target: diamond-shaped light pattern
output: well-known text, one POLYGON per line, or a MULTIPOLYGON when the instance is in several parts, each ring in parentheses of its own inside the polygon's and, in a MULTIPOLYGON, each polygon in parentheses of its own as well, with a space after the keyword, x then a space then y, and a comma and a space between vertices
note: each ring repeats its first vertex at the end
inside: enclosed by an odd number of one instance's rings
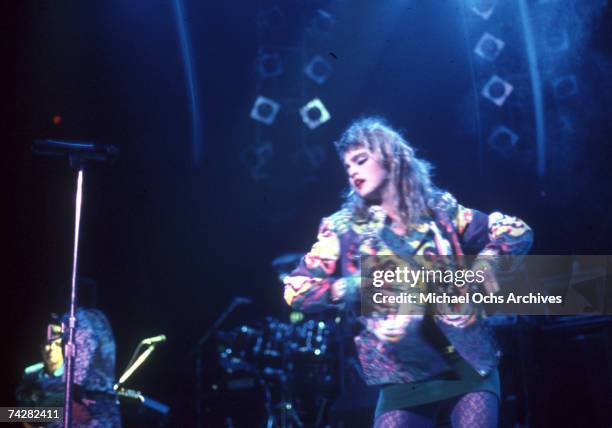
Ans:
POLYGON ((496 4, 496 0, 468 0, 470 5, 470 9, 477 15, 486 20, 490 18, 494 11, 496 4))
POLYGON ((543 46, 547 53, 557 53, 568 50, 570 45, 569 36, 566 28, 555 26, 551 26, 544 29, 542 33, 543 46))
POLYGON ((494 36, 489 33, 485 32, 480 39, 475 47, 474 52, 479 56, 485 59, 490 61, 494 61, 499 55, 503 49, 505 45, 504 41, 494 36))
POLYGON ((332 70, 331 64, 322 57, 320 55, 316 55, 307 65, 304 69, 304 73, 312 80, 321 85, 327 80, 332 70))
POLYGON ((271 125, 273 123, 280 108, 280 104, 268 98, 262 96, 258 96, 254 104, 250 114, 251 118, 267 125, 271 125))
POLYGON ((313 18, 305 31, 310 35, 316 37, 321 37, 328 36, 331 32, 334 26, 336 20, 334 16, 330 13, 322 9, 318 9, 315 13, 313 18))
POLYGON ((576 77, 574 74, 570 75, 559 77, 553 80, 552 84, 555 97, 560 100, 568 98, 573 96, 578 93, 578 87, 576 77))
POLYGON ((243 150, 240 155, 241 160, 250 173, 253 180, 258 180, 267 176, 265 169, 266 166, 272 157, 274 152, 272 144, 268 142, 257 145, 248 147, 243 150))
POLYGON ((267 78, 276 77, 282 75, 284 71, 283 64, 281 57, 278 53, 263 53, 258 56, 257 65, 257 70, 262 77, 267 78))
POLYGON ((279 30, 285 26, 285 15, 278 5, 276 5, 268 9, 259 12, 257 18, 257 22, 260 28, 270 31, 275 31, 279 30))
POLYGON ((329 120, 331 116, 320 99, 316 98, 309 102, 300 109, 300 113, 303 121, 311 130, 316 128, 329 120))
POLYGON ((519 139, 518 135, 510 129, 504 125, 499 125, 491 134, 488 140, 488 144, 495 150, 503 154, 506 154, 514 149, 519 139))
POLYGON ((489 100, 499 107, 503 105, 513 90, 513 86, 509 83, 498 76, 494 74, 488 81, 483 88, 482 94, 485 98, 489 100))

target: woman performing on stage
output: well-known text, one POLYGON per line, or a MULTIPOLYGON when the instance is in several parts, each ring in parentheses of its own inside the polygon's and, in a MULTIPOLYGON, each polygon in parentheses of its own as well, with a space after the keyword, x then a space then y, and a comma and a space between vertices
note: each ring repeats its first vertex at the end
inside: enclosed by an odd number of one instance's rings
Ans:
MULTIPOLYGON (((317 241, 293 272, 285 278, 284 300, 296 310, 312 311, 335 304, 358 305, 360 298, 360 256, 391 255, 405 259, 415 256, 445 255, 454 269, 465 255, 476 255, 474 265, 494 267, 489 257, 510 254, 527 254, 532 242, 532 231, 522 220, 496 212, 490 215, 459 205, 453 196, 432 185, 429 163, 416 157, 413 149, 400 134, 379 117, 358 120, 347 129, 336 146, 347 173, 350 187, 341 210, 322 220, 317 241)), ((500 383, 497 367, 501 354, 492 332, 477 312, 459 317, 431 307, 421 315, 400 315, 387 309, 360 317, 363 328, 354 339, 366 384, 381 386, 374 421, 375 427, 412 427, 431 426, 448 418, 453 427, 497 427, 500 383)), ((495 290, 494 278, 489 277, 484 289, 495 290)))

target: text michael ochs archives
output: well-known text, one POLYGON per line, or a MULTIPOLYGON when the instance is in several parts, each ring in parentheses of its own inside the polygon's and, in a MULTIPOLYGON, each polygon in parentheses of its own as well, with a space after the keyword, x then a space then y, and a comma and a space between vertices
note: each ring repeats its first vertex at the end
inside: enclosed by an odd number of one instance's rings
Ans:
POLYGON ((394 284, 391 293, 381 291, 372 293, 371 297, 374 304, 466 304, 470 303, 481 304, 554 304, 563 302, 562 296, 547 296, 540 293, 530 293, 526 295, 517 294, 510 292, 506 295, 497 295, 493 293, 471 292, 467 291, 472 285, 484 284, 487 278, 486 272, 487 268, 474 270, 467 269, 461 270, 431 270, 423 268, 415 270, 406 266, 388 270, 373 270, 371 283, 374 288, 381 288, 386 284, 394 284), (457 287, 461 292, 442 292, 410 290, 412 292, 402 291, 402 287, 416 288, 420 284, 427 284, 451 286, 457 287))

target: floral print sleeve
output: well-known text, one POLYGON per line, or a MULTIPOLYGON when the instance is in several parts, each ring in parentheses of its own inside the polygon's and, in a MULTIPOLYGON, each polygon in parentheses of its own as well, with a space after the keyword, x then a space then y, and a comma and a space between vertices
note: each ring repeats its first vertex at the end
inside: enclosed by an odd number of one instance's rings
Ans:
POLYGON ((325 307, 329 301, 331 286, 337 278, 333 276, 336 272, 338 260, 340 256, 340 241, 337 234, 333 229, 331 219, 323 219, 319 228, 317 241, 309 252, 304 256, 295 270, 284 279, 284 298, 287 303, 297 310, 306 311, 313 311, 325 307))
POLYGON ((484 256, 507 255, 512 254, 516 255, 525 254, 529 251, 533 241, 533 233, 531 229, 525 222, 518 218, 497 212, 487 215, 477 210, 457 204, 453 220, 465 254, 475 254, 484 256))
POLYGON ((518 218, 497 212, 488 215, 476 210, 457 205, 454 221, 456 230, 460 237, 462 248, 465 254, 477 255, 476 259, 472 265, 473 270, 491 269, 484 286, 485 291, 494 293, 499 291, 499 285, 495 277, 495 272, 504 271, 511 271, 517 268, 522 260, 521 255, 527 254, 533 242, 533 233, 531 229, 525 222, 518 218))
POLYGON ((520 255, 528 252, 531 247, 533 240, 533 233, 530 227, 519 218, 503 214, 499 212, 494 212, 488 216, 488 227, 489 243, 485 246, 485 250, 499 255, 508 254, 520 255))
MULTIPOLYGON (((488 215, 482 212, 458 204, 452 195, 446 193, 435 202, 435 210, 445 213, 437 217, 449 223, 446 228, 450 235, 453 236, 452 229, 456 233, 459 242, 457 246, 462 254, 477 256, 471 267, 474 270, 490 269, 491 275, 501 270, 508 271, 516 269, 522 261, 521 255, 527 254, 533 242, 533 233, 530 227, 521 219, 498 212, 494 212, 488 215)), ((492 275, 486 283, 485 290, 489 292, 499 292, 499 286, 492 275)))

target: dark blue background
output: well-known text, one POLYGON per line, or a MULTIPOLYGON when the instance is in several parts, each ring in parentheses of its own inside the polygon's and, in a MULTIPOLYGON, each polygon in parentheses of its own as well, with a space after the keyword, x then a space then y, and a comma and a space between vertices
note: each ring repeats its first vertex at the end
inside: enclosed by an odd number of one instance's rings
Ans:
MULTIPOLYGON (((254 305, 240 308, 232 322, 249 322, 266 314, 281 316, 287 311, 270 261, 282 252, 307 250, 314 240, 319 219, 337 209, 346 181, 331 144, 352 119, 365 114, 381 114, 402 130, 422 156, 436 165, 436 183, 452 191, 463 204, 485 211, 498 210, 520 216, 535 229, 534 254, 606 253, 610 251, 610 78, 609 5, 572 34, 578 41, 571 68, 578 75, 580 92, 566 107, 574 121, 575 133, 560 138, 552 131, 548 143, 548 175, 539 182, 534 159, 500 156, 486 147, 480 153, 474 107, 480 105, 470 67, 477 66, 468 34, 480 34, 482 23, 464 12, 460 1, 304 2, 306 12, 323 6, 335 14, 338 23, 332 35, 310 46, 334 65, 333 75, 324 87, 308 89, 324 99, 333 120, 308 134, 308 142, 324 146, 327 157, 309 180, 303 180, 301 169, 285 159, 284 139, 303 126, 294 110, 284 109, 274 126, 275 157, 269 179, 254 181, 239 154, 255 140, 255 124, 248 115, 256 95, 256 2, 184 2, 198 85, 203 136, 203 162, 194 166, 191 143, 189 101, 172 2, 21 2, 2 15, 2 96, 4 107, 1 124, 5 202, 2 310, 4 333, 1 403, 10 404, 23 366, 40 360, 37 351, 49 311, 61 311, 71 267, 74 176, 64 161, 35 157, 29 152, 32 139, 49 137, 92 141, 119 146, 122 156, 112 165, 93 165, 86 172, 79 272, 100 281, 100 305, 114 325, 118 348, 118 371, 122 370, 140 338, 165 332, 170 339, 132 380, 132 385, 188 414, 193 381, 191 348, 235 294, 252 297, 254 305), (53 115, 62 115, 61 125, 52 124, 53 115)), ((506 56, 516 70, 526 70, 526 58, 515 15, 509 14, 496 23, 499 35, 508 34, 506 56)), ((516 96, 517 124, 523 148, 535 145, 529 86, 524 100, 516 96)), ((291 42, 303 29, 304 21, 288 13, 286 41, 291 42)), ((549 125, 554 128, 554 105, 547 91, 549 125)), ((481 140, 489 133, 488 111, 482 118, 481 140)))

